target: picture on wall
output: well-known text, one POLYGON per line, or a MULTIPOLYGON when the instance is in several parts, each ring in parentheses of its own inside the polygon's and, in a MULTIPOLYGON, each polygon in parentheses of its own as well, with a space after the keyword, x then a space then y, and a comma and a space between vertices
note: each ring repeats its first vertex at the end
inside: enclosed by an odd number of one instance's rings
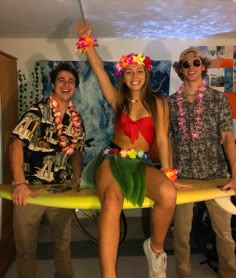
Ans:
POLYGON ((206 46, 199 46, 199 49, 202 51, 203 55, 211 60, 211 65, 208 71, 208 78, 207 83, 212 87, 223 92, 236 92, 236 46, 216 46, 212 47, 206 46))
POLYGON ((208 74, 206 80, 209 86, 218 90, 225 94, 229 100, 232 112, 233 118, 236 119, 236 46, 211 46, 213 47, 205 46, 199 46, 199 48, 203 54, 203 56, 209 58, 211 61, 211 65, 208 70, 208 74))

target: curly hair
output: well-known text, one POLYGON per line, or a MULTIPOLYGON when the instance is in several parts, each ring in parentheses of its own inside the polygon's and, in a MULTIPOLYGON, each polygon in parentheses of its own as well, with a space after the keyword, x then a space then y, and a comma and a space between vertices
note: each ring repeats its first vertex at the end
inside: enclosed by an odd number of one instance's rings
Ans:
POLYGON ((70 72, 74 77, 75 79, 75 87, 77 88, 79 84, 79 79, 77 71, 73 68, 71 64, 67 62, 60 62, 50 73, 50 75, 51 83, 55 85, 55 82, 57 77, 59 73, 59 72, 64 71, 70 72))

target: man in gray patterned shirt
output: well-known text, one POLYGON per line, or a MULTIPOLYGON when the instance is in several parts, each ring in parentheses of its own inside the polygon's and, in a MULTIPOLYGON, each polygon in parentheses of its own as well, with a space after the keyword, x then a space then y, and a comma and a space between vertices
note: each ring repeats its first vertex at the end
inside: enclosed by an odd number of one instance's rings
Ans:
MULTIPOLYGON (((231 110, 227 99, 223 93, 208 87, 204 81, 210 61, 204 57, 198 48, 188 48, 181 53, 178 61, 173 64, 174 69, 183 82, 177 92, 169 97, 170 117, 170 134, 173 158, 173 167, 178 168, 178 177, 183 178, 206 179, 221 177, 227 177, 230 171, 233 178, 231 182, 224 186, 222 190, 229 188, 236 188, 236 150, 234 138, 231 110)), ((231 228, 231 215, 222 209, 214 200, 206 201, 207 208, 210 215, 213 229, 216 234, 216 240, 218 256, 218 275, 222 278, 236 278, 235 243, 232 237, 231 228)), ((176 207, 174 226, 174 243, 176 263, 178 277, 184 278, 191 277, 190 254, 190 233, 192 228, 193 210, 193 203, 180 205, 176 207)))

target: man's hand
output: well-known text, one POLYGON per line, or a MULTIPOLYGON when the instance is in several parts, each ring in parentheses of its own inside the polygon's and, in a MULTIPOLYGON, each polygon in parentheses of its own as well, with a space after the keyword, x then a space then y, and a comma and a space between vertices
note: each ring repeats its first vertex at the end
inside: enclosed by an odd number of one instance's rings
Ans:
POLYGON ((27 203, 27 197, 30 196, 34 198, 35 198, 38 196, 34 193, 33 193, 27 185, 28 184, 22 184, 15 187, 13 191, 12 198, 14 204, 18 206, 25 206, 27 203))
POLYGON ((230 189, 232 189, 236 190, 236 178, 233 178, 230 182, 221 187, 221 190, 226 191, 230 189))

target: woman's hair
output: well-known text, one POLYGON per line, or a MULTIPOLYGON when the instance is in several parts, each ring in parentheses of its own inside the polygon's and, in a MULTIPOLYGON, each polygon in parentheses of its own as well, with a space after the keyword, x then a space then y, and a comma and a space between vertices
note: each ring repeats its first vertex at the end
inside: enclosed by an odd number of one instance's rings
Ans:
MULTIPOLYGON (((183 60, 180 60, 178 63, 177 61, 172 64, 174 65, 172 65, 175 71, 179 77, 183 82, 184 78, 182 71, 182 64, 183 60)), ((211 63, 210 59, 206 58, 199 57, 201 58, 198 59, 200 59, 202 63, 205 67, 205 69, 206 70, 202 71, 202 78, 205 78, 207 75, 207 70, 209 66, 211 63)))
MULTIPOLYGON (((118 89, 116 106, 115 115, 114 120, 115 118, 115 125, 119 120, 120 118, 122 113, 125 112, 128 114, 130 113, 130 103, 131 95, 130 90, 124 81, 124 73, 122 73, 119 82, 119 89, 118 89)), ((146 78, 146 79, 141 92, 141 97, 140 99, 142 103, 152 117, 154 122, 156 121, 157 115, 156 101, 155 96, 152 91, 150 85, 150 75, 147 69, 144 67, 146 78)))
POLYGON ((75 87, 77 88, 79 84, 79 79, 77 71, 73 68, 71 64, 66 62, 60 62, 50 73, 50 75, 51 83, 55 85, 55 82, 57 77, 59 73, 59 72, 63 71, 67 71, 69 72, 74 76, 75 80, 75 87))

